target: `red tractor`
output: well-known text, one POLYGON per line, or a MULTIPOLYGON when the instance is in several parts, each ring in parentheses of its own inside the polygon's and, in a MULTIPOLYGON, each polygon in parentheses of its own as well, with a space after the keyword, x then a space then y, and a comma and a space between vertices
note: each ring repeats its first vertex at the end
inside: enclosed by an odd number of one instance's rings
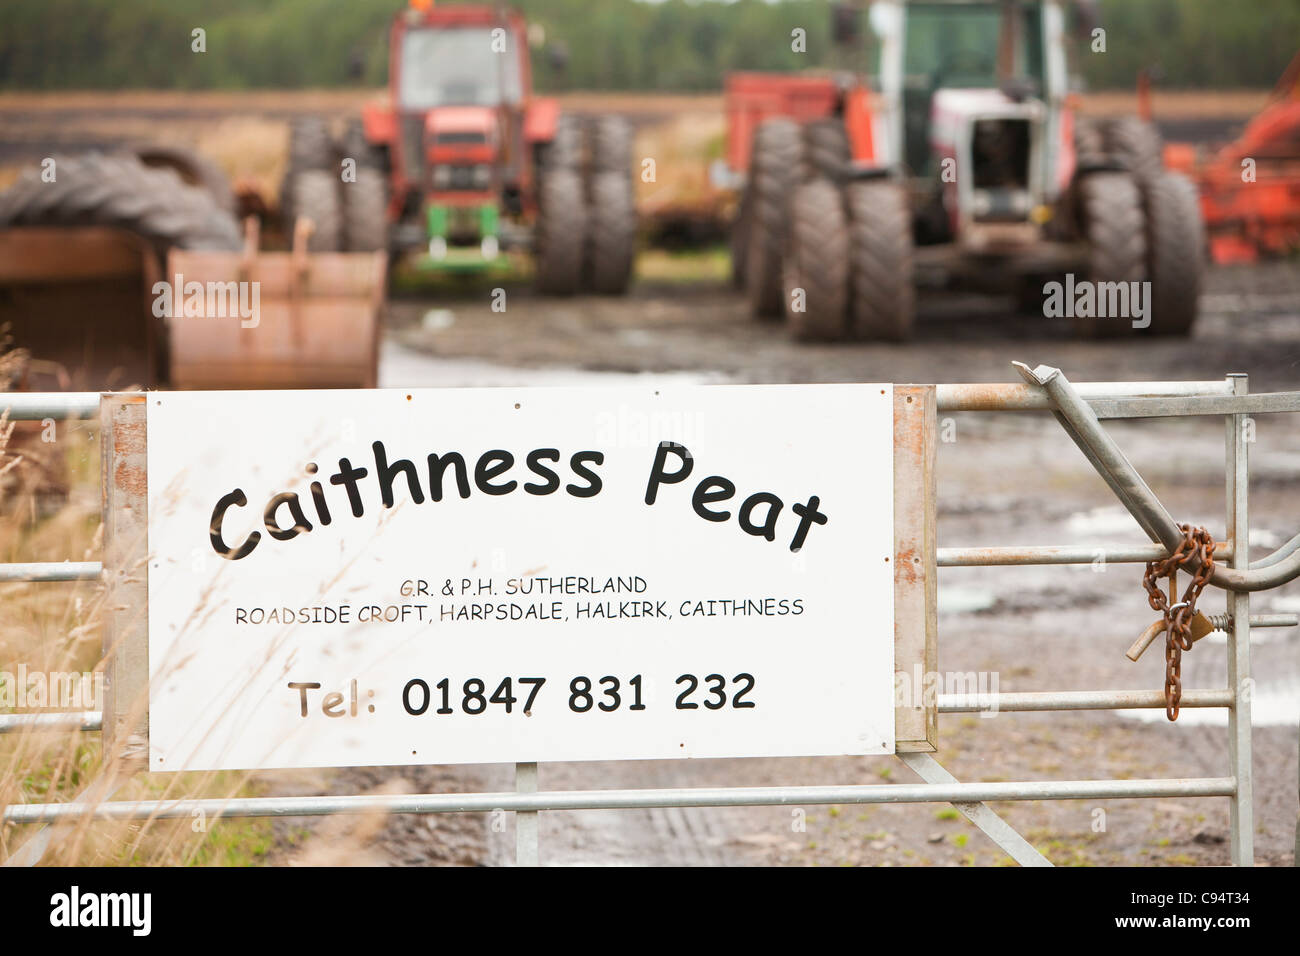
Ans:
POLYGON ((636 237, 630 126, 618 116, 591 117, 584 125, 560 112, 557 100, 532 94, 526 23, 518 13, 487 5, 434 6, 429 0, 415 0, 395 17, 390 34, 388 101, 369 105, 337 145, 322 118, 305 119, 294 124, 284 202, 290 217, 305 216, 313 221, 312 249, 388 250, 432 271, 477 271, 507 268, 509 251, 532 250, 538 287, 545 292, 568 295, 585 288, 600 293, 623 294, 630 280, 636 237))

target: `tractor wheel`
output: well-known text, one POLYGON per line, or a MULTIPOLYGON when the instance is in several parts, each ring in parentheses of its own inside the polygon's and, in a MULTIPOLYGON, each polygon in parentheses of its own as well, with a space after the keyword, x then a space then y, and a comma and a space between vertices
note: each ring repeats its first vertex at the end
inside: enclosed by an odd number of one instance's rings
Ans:
POLYGON ((307 170, 324 170, 335 171, 336 150, 328 125, 324 119, 317 117, 303 117, 294 121, 290 128, 289 161, 288 165, 291 176, 307 170))
POLYGON ((552 169, 543 174, 539 190, 539 210, 536 233, 536 279, 539 290, 548 294, 569 295, 578 291, 582 275, 587 214, 580 175, 576 170, 567 168, 552 169))
POLYGON ((814 176, 821 176, 835 181, 842 176, 851 159, 851 153, 846 130, 842 121, 837 118, 823 118, 807 123, 804 127, 804 143, 807 173, 814 176))
POLYGON ((730 273, 732 287, 738 289, 746 288, 746 251, 748 247, 752 215, 752 188, 747 184, 743 191, 740 203, 730 230, 729 245, 731 272, 730 273))
MULTIPOLYGON (((1121 172, 1104 172, 1085 176, 1080 185, 1080 217, 1089 247, 1087 279, 1096 286, 1101 283, 1142 281, 1146 279, 1146 230, 1140 190, 1134 175, 1121 172)), ((1132 332, 1132 321, 1126 317, 1076 317, 1072 320, 1077 335, 1088 338, 1123 335, 1132 332)))
POLYGON ((1149 306, 1151 313, 1150 334, 1188 336, 1197 316, 1201 282, 1204 229, 1196 187, 1188 178, 1175 172, 1164 171, 1144 182, 1143 188, 1147 233, 1147 265, 1151 288, 1149 306))
POLYGON ((1094 118, 1074 113, 1073 141, 1076 157, 1076 167, 1081 168, 1093 167, 1100 164, 1105 160, 1106 148, 1102 126, 1094 118))
POLYGON ((582 131, 576 117, 563 114, 558 117, 554 137, 541 153, 541 165, 546 170, 578 170, 582 163, 582 131))
POLYGON ((177 147, 150 145, 136 147, 131 151, 143 164, 151 168, 169 168, 174 170, 184 183, 207 190, 219 207, 232 213, 236 211, 236 200, 229 179, 221 168, 211 160, 193 151, 177 147))
POLYGON ((627 175, 631 175, 633 138, 631 127, 625 119, 619 116, 600 116, 593 119, 590 128, 590 148, 591 162, 590 167, 593 174, 605 172, 617 172, 627 175))
POLYGON ((387 246, 387 184, 383 172, 376 168, 358 167, 355 181, 341 183, 341 210, 344 245, 348 251, 367 252, 385 250, 387 246))
POLYGON ((850 242, 850 324, 854 337, 866 340, 902 341, 910 337, 915 311, 915 297, 911 216, 905 189, 893 181, 868 181, 850 184, 846 192, 850 242))
POLYGON ((752 310, 758 317, 780 317, 784 311, 781 263, 787 239, 791 194, 799 183, 803 149, 801 131, 797 124, 789 119, 779 118, 764 121, 755 133, 750 168, 753 201, 745 263, 746 287, 752 310))
POLYGON ((792 217, 789 242, 783 264, 784 303, 788 326, 795 339, 801 341, 824 341, 841 339, 845 336, 849 266, 849 233, 839 189, 827 179, 819 178, 797 187, 792 198, 792 217))
POLYGON ((384 172, 386 165, 386 152, 384 148, 373 144, 366 139, 362 122, 358 120, 349 122, 336 146, 336 154, 340 159, 350 158, 355 161, 357 169, 368 168, 384 172))
POLYGON ((76 157, 56 157, 54 162, 55 180, 43 182, 40 170, 26 170, 9 189, 0 194, 0 227, 110 226, 134 233, 150 241, 162 253, 172 246, 200 250, 239 250, 243 244, 238 222, 228 210, 220 208, 206 190, 184 184, 173 169, 147 167, 133 156, 92 153, 76 157))
POLYGON ((1104 139, 1107 152, 1138 178, 1143 179, 1156 175, 1163 168, 1161 136, 1153 125, 1133 116, 1125 116, 1110 121, 1105 128, 1104 139))
POLYGON ((289 186, 289 194, 296 219, 302 217, 310 219, 314 227, 307 241, 307 251, 318 252, 341 251, 343 244, 343 216, 339 192, 340 181, 332 171, 322 170, 306 170, 300 172, 291 179, 289 186))
POLYGON ((622 295, 626 292, 631 274, 636 244, 636 216, 632 185, 627 173, 621 170, 593 173, 589 195, 589 227, 587 241, 587 259, 590 287, 598 294, 622 295))

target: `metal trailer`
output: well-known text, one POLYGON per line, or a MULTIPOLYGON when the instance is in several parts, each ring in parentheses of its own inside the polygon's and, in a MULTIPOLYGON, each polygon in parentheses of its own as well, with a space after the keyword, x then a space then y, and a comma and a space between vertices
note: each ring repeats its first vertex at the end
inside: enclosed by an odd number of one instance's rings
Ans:
MULTIPOLYGON (((1180 706, 1228 710, 1228 765, 1223 776, 1198 778, 1106 779, 960 783, 929 753, 897 753, 924 782, 919 784, 564 791, 539 790, 537 764, 516 764, 516 792, 446 794, 313 796, 122 801, 108 799, 6 806, 0 819, 13 824, 44 824, 80 818, 137 819, 189 817, 199 812, 216 817, 322 815, 367 812, 419 813, 511 811, 517 813, 517 861, 524 866, 539 862, 537 813, 548 810, 949 802, 1025 866, 1051 864, 986 804, 991 801, 1196 797, 1222 797, 1230 800, 1231 860, 1238 865, 1253 864, 1253 780, 1251 750, 1250 628, 1296 625, 1295 615, 1250 615, 1250 593, 1282 585, 1300 575, 1300 534, 1256 562, 1248 559, 1249 443, 1244 426, 1251 415, 1300 411, 1300 392, 1248 394, 1246 375, 1229 375, 1222 381, 1071 384, 1057 368, 1016 365, 1024 383, 919 386, 931 425, 937 412, 1051 411, 1153 542, 1146 545, 1127 544, 1105 549, 1107 562, 1138 563, 1163 558, 1183 540, 1183 533, 1100 423, 1104 419, 1211 416, 1224 418, 1227 539, 1215 551, 1227 561, 1218 565, 1209 583, 1227 591, 1227 613, 1214 621, 1227 635, 1227 687, 1184 689, 1180 706)), ((9 394, 2 399, 14 420, 101 417, 106 476, 104 562, 0 564, 0 581, 105 580, 116 600, 144 591, 143 577, 126 571, 140 560, 124 542, 141 530, 142 515, 123 507, 110 488, 121 479, 142 497, 143 394, 9 394)), ((1021 712, 1165 707, 1164 692, 1099 689, 1090 691, 937 695, 936 713, 1021 712)), ((941 548, 926 557, 934 567, 1087 564, 1096 559, 1096 547, 941 548)), ((0 732, 87 732, 107 729, 101 712, 0 716, 0 732)), ((933 427, 922 429, 933 453, 936 433, 933 427)), ((127 606, 122 612, 140 617, 143 611, 127 606)))

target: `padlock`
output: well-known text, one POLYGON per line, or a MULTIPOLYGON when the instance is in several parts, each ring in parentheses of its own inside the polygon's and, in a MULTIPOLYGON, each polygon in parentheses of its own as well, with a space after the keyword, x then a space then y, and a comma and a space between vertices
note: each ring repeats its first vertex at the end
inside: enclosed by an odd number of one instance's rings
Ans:
MULTIPOLYGON (((1165 630, 1165 621, 1163 617, 1149 626, 1125 654, 1129 659, 1136 662, 1158 635, 1165 630)), ((1191 620, 1189 628, 1189 637, 1193 644, 1215 630, 1213 623, 1208 617, 1198 610, 1191 620)))

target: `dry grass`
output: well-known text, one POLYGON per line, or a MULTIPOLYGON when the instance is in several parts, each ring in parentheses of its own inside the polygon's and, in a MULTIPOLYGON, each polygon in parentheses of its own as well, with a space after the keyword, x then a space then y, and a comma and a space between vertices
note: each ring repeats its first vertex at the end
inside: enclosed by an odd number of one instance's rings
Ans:
MULTIPOLYGON (((99 475, 97 430, 94 423, 10 423, 0 414, 0 562, 100 559, 99 475)), ((255 863, 272 849, 270 822, 186 818, 177 820, 99 821, 84 817, 48 826, 0 824, 0 861, 69 865, 255 863)), ((14 804, 79 802, 93 805, 105 799, 165 799, 200 796, 222 798, 249 793, 246 778, 228 774, 147 775, 119 757, 104 758, 99 733, 18 733, 0 734, 0 808, 14 804)), ((99 700, 60 702, 35 697, 19 707, 16 676, 22 666, 28 674, 99 674, 103 668, 104 589, 98 582, 0 584, 0 672, 9 686, 0 695, 0 713, 97 709, 99 700)))

